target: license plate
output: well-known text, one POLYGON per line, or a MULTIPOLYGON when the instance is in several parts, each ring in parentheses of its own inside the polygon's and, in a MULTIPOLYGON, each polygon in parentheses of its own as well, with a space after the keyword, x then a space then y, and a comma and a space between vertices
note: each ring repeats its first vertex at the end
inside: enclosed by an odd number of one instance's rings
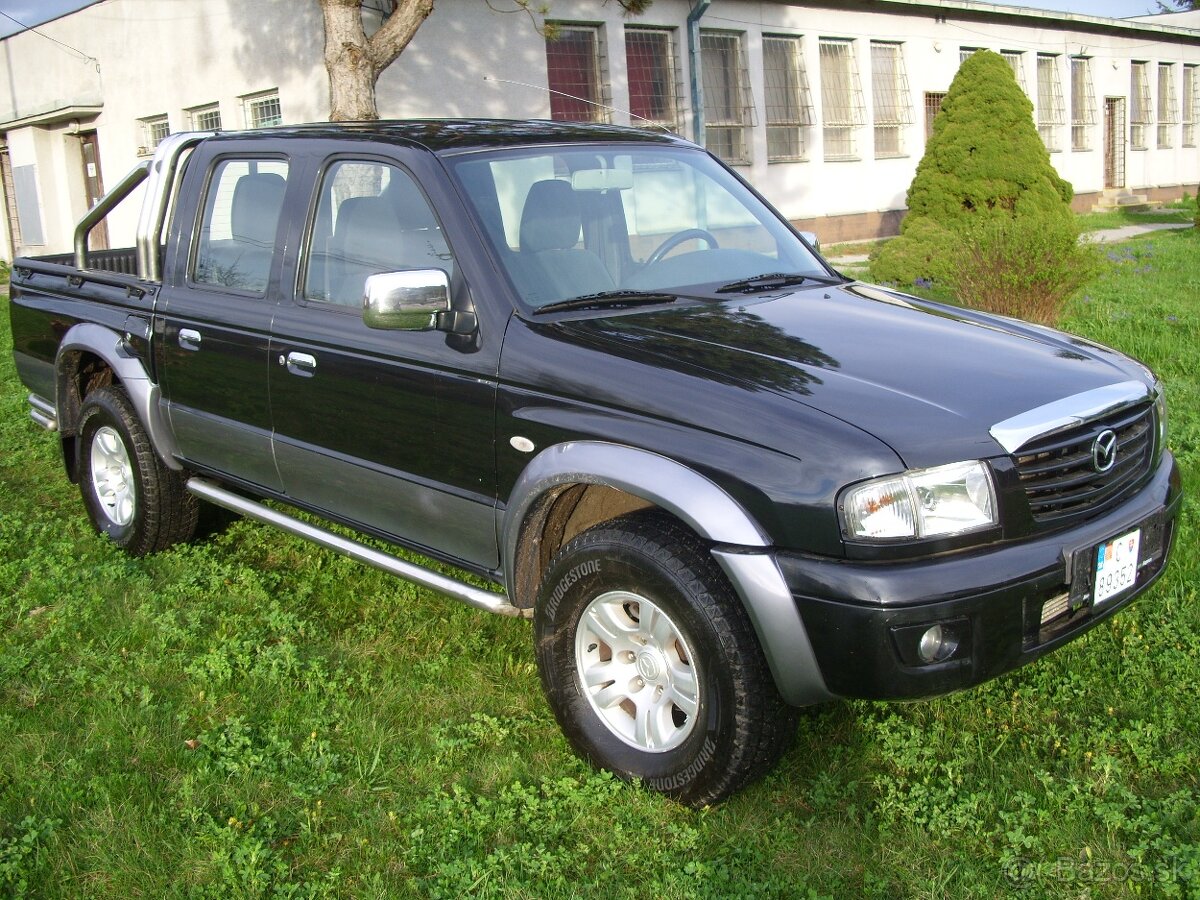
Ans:
POLYGON ((1099 606, 1114 597, 1131 588, 1136 584, 1141 538, 1141 529, 1137 529, 1102 544, 1096 550, 1093 606, 1099 606))

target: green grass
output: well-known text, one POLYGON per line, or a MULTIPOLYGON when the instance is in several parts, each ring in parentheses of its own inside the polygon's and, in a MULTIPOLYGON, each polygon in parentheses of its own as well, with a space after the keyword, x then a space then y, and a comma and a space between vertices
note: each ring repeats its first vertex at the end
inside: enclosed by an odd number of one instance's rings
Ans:
MULTIPOLYGON (((695 812, 586 768, 571 755, 540 695, 527 623, 482 615, 258 525, 238 520, 190 546, 142 560, 128 560, 89 532, 77 494, 62 475, 54 440, 31 425, 15 374, 4 308, 0 350, 0 897, 53 897, 793 897, 1200 896, 1200 612, 1196 517, 1186 507, 1171 569, 1160 585, 1121 615, 1038 663, 961 695, 920 703, 836 703, 803 716, 795 746, 775 772, 720 808, 695 812)), ((1164 376, 1171 402, 1172 441, 1192 493, 1200 470, 1200 234, 1183 231, 1108 248, 1107 272, 1073 301, 1066 328, 1136 354, 1164 376)))
POLYGON ((1143 212, 1139 212, 1120 209, 1107 212, 1082 214, 1077 217, 1084 232, 1092 232, 1107 229, 1113 229, 1131 225, 1163 223, 1188 225, 1192 223, 1195 213, 1195 200, 1188 202, 1181 202, 1172 206, 1143 212))

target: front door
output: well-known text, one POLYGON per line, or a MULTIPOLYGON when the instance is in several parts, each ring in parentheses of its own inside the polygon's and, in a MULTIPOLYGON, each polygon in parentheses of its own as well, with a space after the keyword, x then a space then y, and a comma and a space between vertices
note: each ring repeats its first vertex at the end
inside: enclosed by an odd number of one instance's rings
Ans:
MULTIPOLYGON (((80 134, 81 152, 85 187, 87 196, 87 206, 90 211, 105 194, 100 168, 96 131, 80 134)), ((108 249, 109 241, 106 218, 93 228, 89 236, 89 249, 96 251, 108 249)))
POLYGON ((273 492, 282 489, 272 453, 270 409, 268 399, 268 354, 271 317, 279 296, 280 268, 279 225, 288 185, 289 163, 283 156, 240 154, 231 147, 230 154, 216 158, 207 169, 190 169, 180 197, 201 197, 199 209, 183 209, 176 218, 189 225, 199 213, 199 228, 193 237, 183 225, 171 239, 177 243, 192 236, 192 246, 178 246, 159 301, 159 363, 164 395, 181 456, 195 468, 216 470, 273 492))
POLYGON ((1104 185, 1106 189, 1125 187, 1125 97, 1105 97, 1104 133, 1104 185))
POLYGON ((404 168, 382 160, 336 157, 326 165, 304 247, 294 302, 280 302, 273 325, 270 384, 275 454, 286 495, 300 504, 418 547, 489 569, 497 567, 494 423, 496 354, 481 351, 476 335, 466 339, 434 330, 380 330, 366 327, 361 313, 365 279, 376 272, 438 268, 447 272, 459 297, 467 290, 439 223, 417 182, 404 168))

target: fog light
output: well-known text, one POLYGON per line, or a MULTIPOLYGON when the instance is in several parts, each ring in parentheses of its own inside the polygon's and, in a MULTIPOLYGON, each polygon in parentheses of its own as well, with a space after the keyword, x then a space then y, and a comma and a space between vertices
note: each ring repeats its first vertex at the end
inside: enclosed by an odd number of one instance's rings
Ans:
POLYGON ((918 655, 924 663, 936 663, 947 659, 954 654, 958 647, 958 638, 954 631, 937 623, 926 630, 921 637, 918 646, 918 655))

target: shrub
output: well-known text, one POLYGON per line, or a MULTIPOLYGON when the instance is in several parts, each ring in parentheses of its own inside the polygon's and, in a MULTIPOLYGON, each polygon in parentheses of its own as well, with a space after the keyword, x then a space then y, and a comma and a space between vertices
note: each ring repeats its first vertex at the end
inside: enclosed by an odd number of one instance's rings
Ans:
POLYGON ((924 279, 956 289, 965 303, 993 308, 981 295, 967 296, 967 286, 987 286, 992 279, 1009 286, 1003 291, 987 290, 986 297, 1003 300, 1001 311, 1038 318, 1053 313, 1081 282, 1072 273, 1092 271, 1086 251, 1078 247, 1079 228, 1069 206, 1074 189, 1056 173, 1032 120, 1032 104, 1018 86, 1007 62, 996 53, 980 50, 963 63, 934 122, 933 132, 907 195, 909 211, 899 237, 882 246, 872 262, 872 276, 879 280, 907 286, 924 279), (1041 261, 1036 271, 1007 272, 1009 266, 1025 266, 1035 258, 1041 261), (968 269, 981 265, 988 274, 968 269), (1047 246, 1036 247, 1040 235, 1047 246))

